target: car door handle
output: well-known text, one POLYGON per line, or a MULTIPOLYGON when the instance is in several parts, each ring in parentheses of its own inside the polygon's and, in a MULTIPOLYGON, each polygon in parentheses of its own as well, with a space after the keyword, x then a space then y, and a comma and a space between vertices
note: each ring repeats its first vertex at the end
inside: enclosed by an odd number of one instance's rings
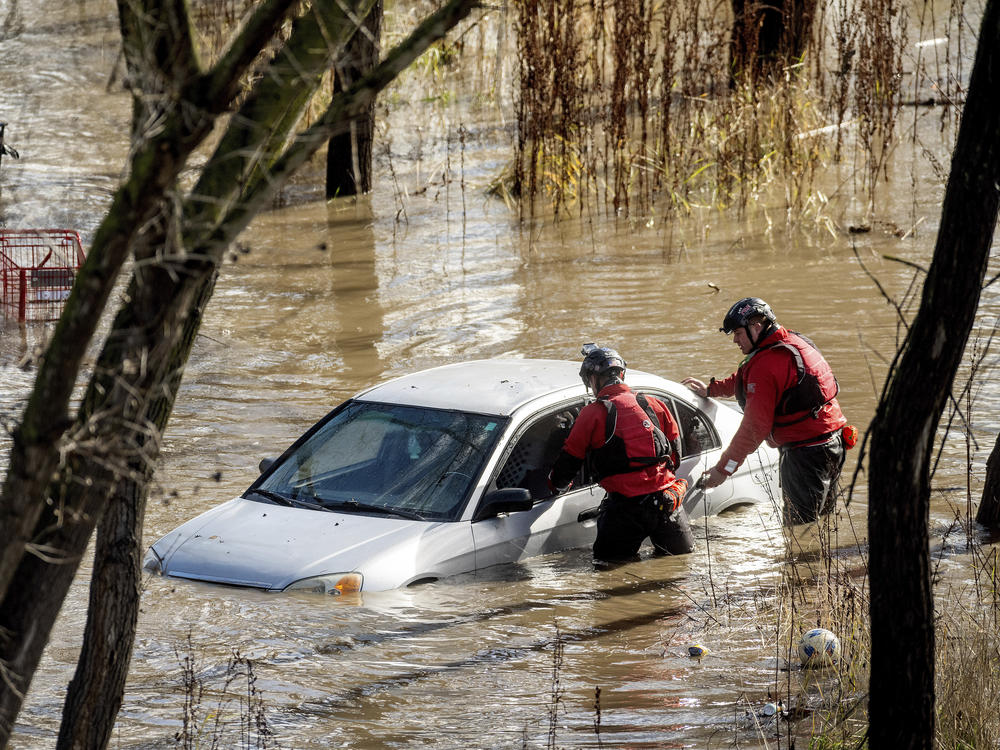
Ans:
POLYGON ((597 506, 583 511, 578 514, 577 522, 581 523, 596 518, 599 514, 600 506, 597 506))

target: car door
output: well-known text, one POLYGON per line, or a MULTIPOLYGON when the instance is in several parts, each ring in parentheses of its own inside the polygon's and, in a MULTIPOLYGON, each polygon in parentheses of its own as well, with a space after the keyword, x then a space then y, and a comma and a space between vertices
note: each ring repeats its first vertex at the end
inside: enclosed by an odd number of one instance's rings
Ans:
POLYGON ((596 534, 594 513, 605 493, 592 479, 586 467, 581 468, 569 491, 552 497, 547 485, 547 477, 577 414, 586 402, 581 398, 546 410, 528 420, 509 443, 509 447, 486 490, 520 487, 530 490, 534 503, 532 508, 474 522, 472 528, 476 551, 476 568, 483 568, 493 565, 513 562, 544 553, 591 545, 596 534))
POLYGON ((706 413, 682 399, 662 392, 647 391, 648 395, 654 396, 666 404, 677 422, 681 437, 681 463, 674 474, 689 481, 689 489, 683 504, 691 517, 715 514, 726 505, 733 492, 733 482, 728 482, 706 493, 694 486, 700 476, 718 462, 722 448, 721 441, 712 421, 706 413))

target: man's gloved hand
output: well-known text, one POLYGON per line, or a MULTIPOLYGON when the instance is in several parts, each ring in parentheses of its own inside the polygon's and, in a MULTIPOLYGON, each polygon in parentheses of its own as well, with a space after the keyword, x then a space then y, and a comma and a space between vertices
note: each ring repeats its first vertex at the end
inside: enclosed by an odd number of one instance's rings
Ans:
POLYGON ((698 482, 698 485, 706 489, 717 487, 730 477, 716 467, 713 468, 703 473, 698 482))

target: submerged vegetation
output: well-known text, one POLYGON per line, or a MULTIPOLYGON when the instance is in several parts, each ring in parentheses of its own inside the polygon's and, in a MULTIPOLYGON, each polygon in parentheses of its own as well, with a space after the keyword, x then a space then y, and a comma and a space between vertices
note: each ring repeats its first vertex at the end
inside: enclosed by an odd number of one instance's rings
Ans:
MULTIPOLYGON (((477 91, 490 91, 502 107, 514 107, 511 165, 491 185, 525 219, 552 213, 564 216, 601 212, 652 227, 700 208, 743 212, 755 205, 783 208, 793 222, 809 217, 826 223, 824 209, 830 201, 861 205, 859 226, 868 227, 879 212, 879 186, 893 176, 894 155, 903 143, 944 182, 940 160, 950 149, 964 95, 970 22, 980 9, 955 0, 943 15, 934 5, 905 6, 894 0, 836 0, 818 4, 799 56, 760 75, 740 75, 733 64, 734 7, 725 0, 693 0, 683 3, 600 0, 516 0, 503 12, 486 17, 459 48, 455 68, 477 77, 477 91), (917 119, 930 111, 939 117, 938 141, 930 143, 917 127, 917 119), (505 71, 503 59, 515 58, 516 70, 505 71)), ((425 86, 443 86, 440 76, 425 86)))
POLYGON ((185 654, 177 654, 181 670, 184 712, 181 728, 173 737, 175 746, 188 750, 225 747, 245 750, 280 747, 268 722, 265 697, 258 687, 253 660, 234 649, 231 653, 217 680, 210 680, 198 661, 189 636, 185 654))
MULTIPOLYGON (((508 166, 496 173, 489 187, 526 221, 539 215, 573 216, 601 212, 652 228, 701 208, 742 213, 756 205, 782 209, 793 223, 810 218, 829 228, 828 203, 858 206, 856 227, 869 228, 879 213, 879 186, 893 176, 894 155, 903 143, 944 182, 940 161, 950 149, 964 94, 966 58, 975 45, 968 35, 980 8, 957 0, 943 10, 932 4, 904 5, 895 0, 831 0, 817 3, 793 58, 754 74, 758 41, 750 39, 736 46, 735 0, 691 0, 680 4, 649 0, 515 0, 491 8, 425 53, 378 101, 375 153, 382 163, 384 180, 394 180, 393 159, 422 154, 436 160, 425 174, 430 184, 463 183, 453 151, 503 130, 511 148, 508 166), (410 134, 391 131, 392 113, 413 107, 439 107, 441 116, 410 134), (929 143, 916 127, 919 115, 938 114, 940 142, 929 143), (460 115, 449 115, 457 105, 469 107, 460 115), (482 117, 477 127, 461 119, 482 117)), ((213 46, 213 29, 234 25, 251 0, 201 5, 204 45, 213 46)), ((389 3, 384 11, 384 44, 396 38, 414 11, 389 3)), ((395 185, 401 203, 411 187, 395 185)), ((745 3, 747 15, 764 5, 745 3)))
POLYGON ((946 20, 932 18, 933 8, 925 4, 920 13, 917 35, 948 36, 931 45, 915 46, 909 34, 911 9, 893 0, 843 0, 819 5, 811 32, 802 40, 802 56, 757 77, 736 69, 731 49, 736 31, 729 2, 694 0, 685 3, 615 2, 608 0, 516 0, 520 70, 517 154, 511 190, 522 199, 522 210, 532 214, 537 198, 550 200, 557 211, 584 210, 595 205, 627 216, 665 217, 695 206, 742 209, 759 200, 782 204, 793 213, 806 212, 829 180, 817 179, 822 170, 837 163, 849 165, 848 187, 865 197, 870 211, 874 211, 878 181, 887 175, 903 103, 960 102, 961 72, 950 66, 964 6, 954 8, 946 20), (937 53, 939 44, 945 48, 945 59, 936 56, 928 67, 924 50, 937 53))

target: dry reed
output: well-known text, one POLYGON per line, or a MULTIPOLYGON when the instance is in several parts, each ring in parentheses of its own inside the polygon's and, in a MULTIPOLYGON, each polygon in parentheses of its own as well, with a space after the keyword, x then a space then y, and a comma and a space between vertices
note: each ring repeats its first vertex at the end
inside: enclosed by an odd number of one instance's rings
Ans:
MULTIPOLYGON (((907 22, 896 0, 838 0, 833 8, 822 5, 803 44, 802 56, 765 69, 768 75, 742 75, 732 69, 733 49, 739 46, 746 65, 756 67, 757 39, 734 42, 733 7, 721 0, 693 0, 683 3, 608 0, 515 0, 519 63, 518 124, 513 191, 522 200, 522 215, 534 216, 537 201, 551 206, 557 214, 574 207, 581 211, 593 200, 615 215, 667 215, 694 205, 742 209, 755 201, 783 202, 790 211, 803 211, 812 201, 815 171, 831 161, 850 157, 860 168, 860 189, 874 201, 876 182, 887 173, 901 102, 902 55, 907 43, 907 22), (847 144, 845 124, 858 124, 858 137, 847 144)), ((747 3, 747 15, 761 7, 747 3)))

